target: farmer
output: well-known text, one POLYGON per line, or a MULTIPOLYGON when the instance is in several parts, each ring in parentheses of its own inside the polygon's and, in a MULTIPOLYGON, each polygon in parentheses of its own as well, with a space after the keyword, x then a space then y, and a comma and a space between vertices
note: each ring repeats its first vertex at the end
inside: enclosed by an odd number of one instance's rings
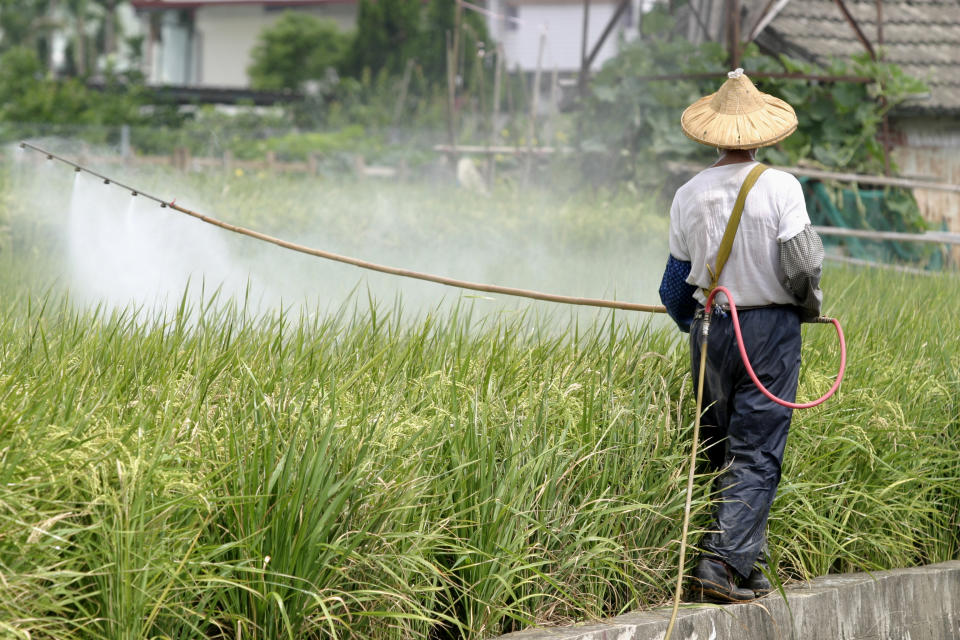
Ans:
MULTIPOLYGON (((795 400, 800 362, 801 322, 819 316, 823 296, 819 288, 823 251, 821 240, 811 228, 800 183, 789 173, 769 168, 761 172, 752 187, 743 183, 756 166, 755 149, 777 143, 791 134, 798 124, 794 109, 784 101, 758 91, 741 69, 735 70, 716 93, 693 102, 681 115, 682 130, 693 140, 717 148, 720 159, 678 188, 670 208, 669 257, 660 290, 661 299, 682 331, 691 333, 693 379, 698 380, 703 306, 710 289, 718 284, 730 290, 738 309, 746 350, 758 378, 773 394, 789 401, 795 400), (746 192, 741 218, 723 272, 714 274, 718 252, 742 186, 746 192)), ((700 544, 701 553, 688 585, 688 598, 715 602, 749 601, 772 590, 765 573, 766 522, 781 475, 781 467, 792 411, 767 399, 750 380, 741 361, 725 296, 717 294, 709 336, 703 394, 702 437, 711 471, 722 471, 717 480, 720 496, 712 525, 700 544)))

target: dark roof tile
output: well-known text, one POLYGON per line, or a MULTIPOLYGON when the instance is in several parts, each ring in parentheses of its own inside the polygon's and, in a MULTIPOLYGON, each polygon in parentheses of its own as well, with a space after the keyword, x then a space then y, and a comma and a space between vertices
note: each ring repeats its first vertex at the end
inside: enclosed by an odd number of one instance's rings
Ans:
MULTIPOLYGON (((931 88, 931 98, 919 108, 940 112, 960 112, 960 0, 884 0, 882 29, 884 42, 882 51, 886 60, 899 64, 904 70, 925 80, 931 88)), ((798 0, 787 5, 766 28, 764 42, 795 54, 799 51, 814 62, 825 63, 831 57, 845 57, 865 51, 834 0, 798 0)), ((877 6, 876 0, 846 0, 846 5, 871 45, 878 49, 877 6)))

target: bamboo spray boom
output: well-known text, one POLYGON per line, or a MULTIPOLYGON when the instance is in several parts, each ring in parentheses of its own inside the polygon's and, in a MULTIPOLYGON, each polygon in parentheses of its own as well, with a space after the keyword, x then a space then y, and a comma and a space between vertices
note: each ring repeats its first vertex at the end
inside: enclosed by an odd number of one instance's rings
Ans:
POLYGON ((134 196, 139 195, 156 202, 162 207, 167 207, 219 228, 305 254, 387 274, 417 279, 458 288, 565 304, 606 308, 653 313, 667 313, 663 305, 651 305, 603 299, 566 296, 524 289, 460 280, 443 276, 378 264, 294 243, 208 216, 176 204, 174 200, 168 201, 119 182, 79 164, 26 142, 21 142, 20 147, 44 154, 49 160, 56 160, 71 166, 78 172, 83 172, 103 180, 105 184, 112 184, 129 191, 134 196))

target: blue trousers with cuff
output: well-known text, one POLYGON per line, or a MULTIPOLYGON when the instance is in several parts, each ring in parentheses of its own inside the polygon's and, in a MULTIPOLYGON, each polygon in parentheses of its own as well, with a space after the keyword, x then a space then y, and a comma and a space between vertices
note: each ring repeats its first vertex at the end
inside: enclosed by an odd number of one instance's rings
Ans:
MULTIPOLYGON (((766 398, 750 379, 742 362, 729 313, 715 311, 711 320, 703 396, 704 413, 701 420, 701 440, 711 471, 723 470, 713 488, 719 496, 710 533, 706 534, 700 546, 704 554, 720 558, 742 576, 747 576, 765 549, 767 519, 781 476, 781 466, 793 411, 766 398)), ((738 311, 746 351, 757 377, 772 394, 787 401, 795 401, 800 363, 801 336, 799 315, 790 307, 772 307, 738 311)), ((702 318, 697 316, 692 323, 690 335, 694 384, 698 380, 702 318)))

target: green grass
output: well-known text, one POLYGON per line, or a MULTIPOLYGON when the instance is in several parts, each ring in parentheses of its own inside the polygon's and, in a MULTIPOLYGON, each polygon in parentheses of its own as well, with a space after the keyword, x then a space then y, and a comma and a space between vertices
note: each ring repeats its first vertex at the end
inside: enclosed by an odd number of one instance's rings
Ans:
MULTIPOLYGON (((557 624, 659 605, 672 595, 693 404, 687 351, 675 330, 622 314, 601 313, 560 326, 530 310, 490 315, 481 301, 463 299, 429 312, 354 296, 333 309, 253 312, 241 301, 185 299, 167 312, 74 305, 48 252, 57 242, 41 216, 25 217, 8 195, 8 238, 0 257, 0 635, 16 638, 360 638, 485 637, 535 624, 557 624)), ((781 488, 770 522, 771 545, 782 578, 810 577, 832 571, 874 570, 957 558, 960 498, 960 396, 956 278, 881 274, 830 267, 824 280, 828 312, 843 318, 851 354, 847 379, 834 401, 795 416, 781 488)), ((800 397, 811 398, 828 388, 839 357, 830 327, 806 327, 800 397)), ((548 222, 572 254, 587 250, 575 228, 591 226, 588 203, 568 204, 568 216, 548 222)), ((426 215, 453 205, 467 212, 473 202, 446 191, 419 202, 426 215)), ((596 206, 597 242, 617 231, 608 209, 596 206)), ((708 504, 703 477, 694 504, 696 526, 705 526, 708 504)), ((341 186, 340 201, 370 202, 369 191, 341 186)), ((502 218, 536 224, 502 203, 502 218)), ((380 195, 408 198, 413 191, 398 184, 380 195)), ((253 188, 241 200, 268 197, 253 188)), ((520 212, 540 210, 521 198, 520 212)), ((287 212, 303 205, 292 196, 287 212)))

